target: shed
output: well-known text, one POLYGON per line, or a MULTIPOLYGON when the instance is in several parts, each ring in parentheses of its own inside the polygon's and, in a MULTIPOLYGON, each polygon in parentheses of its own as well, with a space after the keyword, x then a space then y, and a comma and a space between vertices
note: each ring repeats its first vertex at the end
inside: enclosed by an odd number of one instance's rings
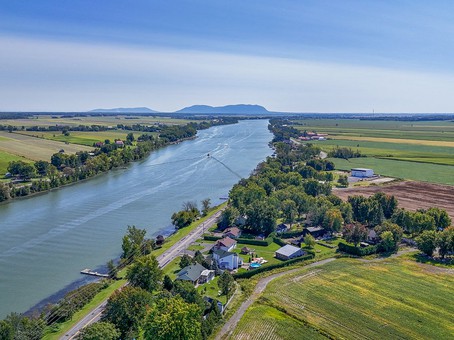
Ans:
POLYGON ((369 178, 374 176, 374 173, 373 169, 363 168, 352 168, 351 171, 351 176, 354 177, 365 178, 369 178))
POLYGON ((302 256, 304 255, 304 251, 300 248, 290 245, 285 245, 276 251, 275 256, 277 258, 283 260, 287 260, 302 256))

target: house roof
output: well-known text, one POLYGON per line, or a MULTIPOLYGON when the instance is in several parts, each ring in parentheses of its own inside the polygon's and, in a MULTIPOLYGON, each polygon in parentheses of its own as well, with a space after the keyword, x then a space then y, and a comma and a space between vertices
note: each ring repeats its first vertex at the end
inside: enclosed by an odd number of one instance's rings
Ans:
POLYGON ((239 256, 237 254, 233 252, 230 252, 220 249, 213 251, 213 255, 214 254, 218 255, 220 259, 233 255, 235 256, 239 256))
POLYGON ((191 281, 193 282, 197 280, 201 275, 201 274, 206 268, 201 265, 197 263, 196 264, 190 265, 183 268, 177 275, 177 279, 182 280, 191 281))
POLYGON ((301 249, 297 247, 290 245, 285 245, 275 252, 288 257, 290 256, 298 251, 302 250, 301 249))
POLYGON ((310 232, 315 232, 325 229, 321 227, 307 227, 306 229, 310 232))
POLYGON ((218 240, 217 243, 219 245, 225 246, 225 247, 229 248, 233 245, 237 243, 237 241, 236 241, 231 238, 227 236, 222 239, 218 240))
POLYGON ((240 235, 241 231, 238 227, 230 227, 232 228, 227 228, 224 233, 225 234, 230 233, 236 237, 238 237, 240 235))

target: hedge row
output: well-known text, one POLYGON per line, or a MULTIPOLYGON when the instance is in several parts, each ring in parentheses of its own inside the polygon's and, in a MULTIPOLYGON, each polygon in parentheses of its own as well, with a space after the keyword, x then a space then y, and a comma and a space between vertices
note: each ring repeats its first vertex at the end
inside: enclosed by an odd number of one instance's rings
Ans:
POLYGON ((336 245, 324 243, 322 242, 317 242, 317 244, 318 244, 325 247, 332 249, 336 248, 336 245))
POLYGON ((216 241, 222 238, 223 237, 219 237, 205 234, 204 237, 203 235, 204 240, 212 241, 216 241))
POLYGON ((362 247, 357 247, 341 242, 340 242, 338 246, 339 250, 353 255, 362 256, 373 254, 377 253, 377 246, 369 246, 361 248, 362 247))
POLYGON ((282 247, 283 246, 287 245, 289 243, 287 243, 280 238, 276 237, 273 237, 273 242, 277 244, 282 247))
POLYGON ((245 272, 232 274, 235 279, 248 278, 249 278, 257 274, 279 268, 288 266, 298 262, 301 262, 306 260, 313 259, 315 255, 311 253, 309 253, 309 254, 282 262, 283 263, 280 263, 264 266, 258 268, 253 270, 249 270, 245 272))
MULTIPOLYGON (((269 246, 273 241, 273 237, 268 237, 267 239, 261 240, 243 238, 239 238, 235 240, 240 244, 245 244, 261 246, 269 246)), ((216 241, 222 238, 222 237, 215 236, 209 235, 204 235, 204 240, 212 241, 216 241)))

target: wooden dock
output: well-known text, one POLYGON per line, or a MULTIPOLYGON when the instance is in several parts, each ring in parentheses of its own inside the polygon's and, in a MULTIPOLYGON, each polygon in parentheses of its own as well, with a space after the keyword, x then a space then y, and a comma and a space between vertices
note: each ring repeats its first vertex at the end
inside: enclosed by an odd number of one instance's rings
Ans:
POLYGON ((109 278, 109 276, 108 274, 104 274, 90 270, 91 269, 85 268, 87 269, 83 269, 80 273, 82 274, 94 276, 106 278, 109 278))

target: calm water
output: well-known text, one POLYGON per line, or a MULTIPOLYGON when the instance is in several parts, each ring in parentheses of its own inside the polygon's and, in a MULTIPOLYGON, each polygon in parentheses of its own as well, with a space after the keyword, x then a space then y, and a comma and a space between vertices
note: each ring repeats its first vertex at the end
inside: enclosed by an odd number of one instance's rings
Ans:
POLYGON ((209 197, 213 203, 220 203, 220 197, 225 197, 232 186, 240 179, 216 160, 206 157, 208 153, 224 163, 234 172, 244 177, 248 176, 258 163, 272 153, 267 143, 273 138, 267 129, 268 121, 254 120, 232 125, 215 127, 199 132, 197 139, 170 146, 151 154, 146 160, 88 181, 54 191, 43 195, 16 201, 0 206, 0 319, 12 311, 23 312, 42 300, 81 278, 79 271, 84 268, 95 268, 120 255, 122 238, 128 224, 147 229, 149 236, 171 231, 170 216, 175 211, 180 210, 182 203, 189 200, 198 202, 209 197))

